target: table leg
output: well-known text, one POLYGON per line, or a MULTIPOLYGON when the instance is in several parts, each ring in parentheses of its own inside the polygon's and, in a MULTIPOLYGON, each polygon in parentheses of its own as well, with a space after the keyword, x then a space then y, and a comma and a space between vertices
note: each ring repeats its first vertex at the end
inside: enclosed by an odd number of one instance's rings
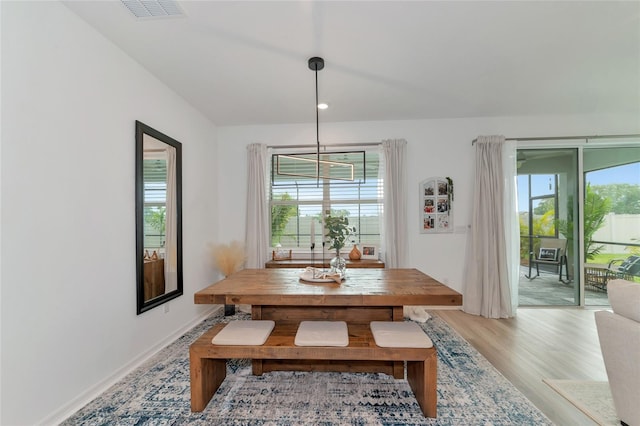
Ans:
POLYGON ((393 306, 392 309, 392 321, 404 321, 404 307, 402 306, 393 306))
MULTIPOLYGON (((252 362, 252 374, 258 376, 262 375, 264 371, 263 364, 263 359, 253 359, 252 362)), ((252 320, 262 320, 262 305, 252 305, 252 320)))
POLYGON ((252 305, 252 319, 254 320, 258 320, 262 319, 262 306, 260 305, 252 305))

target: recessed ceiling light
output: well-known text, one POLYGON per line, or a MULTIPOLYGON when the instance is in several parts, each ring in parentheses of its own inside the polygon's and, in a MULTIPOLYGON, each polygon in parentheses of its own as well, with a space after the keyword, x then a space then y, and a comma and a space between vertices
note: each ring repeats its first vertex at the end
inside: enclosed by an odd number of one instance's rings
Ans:
POLYGON ((318 109, 319 109, 323 110, 328 108, 328 104, 324 103, 320 103, 317 105, 318 109))

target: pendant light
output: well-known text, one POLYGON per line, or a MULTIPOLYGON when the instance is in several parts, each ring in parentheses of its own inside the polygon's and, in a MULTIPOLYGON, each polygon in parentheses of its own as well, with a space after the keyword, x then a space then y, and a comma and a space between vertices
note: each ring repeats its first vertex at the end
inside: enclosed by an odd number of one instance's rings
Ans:
POLYGON ((283 154, 276 155, 276 171, 277 175, 296 176, 311 178, 316 178, 317 186, 320 187, 320 179, 330 179, 348 181, 354 181, 354 164, 338 161, 320 160, 319 119, 319 109, 324 109, 319 104, 318 76, 318 72, 324 68, 324 59, 320 57, 313 57, 308 60, 308 66, 315 74, 315 99, 316 121, 316 147, 315 160, 308 158, 309 154, 298 155, 294 154, 287 155, 283 154), (302 166, 302 171, 296 168, 301 164, 309 166, 311 162, 315 165, 315 174, 310 170, 306 174, 304 171, 304 166, 302 166), (326 171, 326 175, 322 174, 322 171, 326 171))
POLYGON ((308 60, 308 65, 311 70, 315 72, 315 100, 316 122, 316 170, 317 186, 319 186, 320 178, 320 151, 319 132, 319 128, 318 87, 318 72, 324 68, 324 62, 323 58, 319 57, 313 57, 308 60))

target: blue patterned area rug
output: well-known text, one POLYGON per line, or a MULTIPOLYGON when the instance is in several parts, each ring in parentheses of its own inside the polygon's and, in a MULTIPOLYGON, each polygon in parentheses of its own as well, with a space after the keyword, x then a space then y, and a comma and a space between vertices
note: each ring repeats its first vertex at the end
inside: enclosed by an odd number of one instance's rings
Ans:
POLYGON ((344 373, 271 372, 260 376, 252 376, 250 361, 240 360, 228 363, 228 375, 204 411, 196 414, 190 411, 190 394, 188 346, 215 323, 250 318, 247 314, 240 313, 231 317, 214 316, 195 327, 68 419, 62 425, 339 425, 520 425, 553 425, 550 421, 466 341, 436 315, 422 325, 438 349, 438 419, 424 418, 406 380, 397 380, 384 374, 344 373))

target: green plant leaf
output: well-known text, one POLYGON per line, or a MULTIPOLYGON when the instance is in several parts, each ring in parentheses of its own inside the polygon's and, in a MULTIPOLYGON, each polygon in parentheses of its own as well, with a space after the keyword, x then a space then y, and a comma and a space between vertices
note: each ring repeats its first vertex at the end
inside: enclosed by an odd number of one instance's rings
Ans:
POLYGON ((326 236, 330 245, 328 249, 340 251, 345 245, 350 236, 356 232, 356 228, 349 225, 348 217, 344 216, 337 216, 327 215, 324 220, 324 228, 326 232, 326 236))

